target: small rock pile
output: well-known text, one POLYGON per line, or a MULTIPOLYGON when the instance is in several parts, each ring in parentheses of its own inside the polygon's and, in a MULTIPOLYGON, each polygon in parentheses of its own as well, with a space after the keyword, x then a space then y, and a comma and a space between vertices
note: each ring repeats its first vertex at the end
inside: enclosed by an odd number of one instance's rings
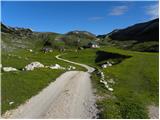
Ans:
POLYGON ((100 67, 105 68, 112 66, 112 65, 108 60, 107 63, 102 65, 102 66, 100 67))
MULTIPOLYGON (((49 66, 45 66, 39 62, 35 61, 36 62, 33 62, 25 66, 22 70, 25 71, 31 71, 35 69, 36 68, 45 68, 43 67, 53 69, 58 69, 67 70, 65 69, 70 70, 74 70, 77 68, 73 66, 66 67, 68 68, 63 67, 58 64, 53 65, 49 66)), ((19 71, 15 68, 11 67, 3 67, 3 69, 1 64, 0 68, 1 67, 4 72, 17 71, 19 71)))
MULTIPOLYGON (((110 91, 113 91, 113 88, 109 87, 109 85, 107 81, 105 81, 105 77, 103 72, 99 71, 98 73, 99 73, 101 77, 100 82, 104 84, 106 88, 110 91)), ((111 83, 111 82, 110 81, 110 83, 111 83)))

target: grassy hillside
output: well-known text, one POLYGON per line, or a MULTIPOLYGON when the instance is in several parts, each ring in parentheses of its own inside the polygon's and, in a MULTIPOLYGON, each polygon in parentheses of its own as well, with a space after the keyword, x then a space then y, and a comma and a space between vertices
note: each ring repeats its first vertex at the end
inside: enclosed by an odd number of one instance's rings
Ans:
POLYGON ((123 29, 117 29, 107 34, 103 35, 96 36, 101 39, 101 42, 100 42, 103 46, 103 44, 107 45, 106 44, 119 47, 125 49, 133 50, 137 51, 148 52, 158 52, 159 50, 159 19, 157 18, 158 19, 151 20, 147 22, 141 23, 136 24, 123 29))
MULTIPOLYGON (((158 53, 147 53, 128 51, 114 48, 110 47, 103 47, 105 48, 97 49, 89 49, 80 51, 76 53, 72 53, 62 56, 65 58, 74 61, 87 64, 95 67, 99 69, 104 72, 106 80, 107 81, 111 79, 115 80, 115 84, 111 87, 115 88, 113 92, 109 92, 104 86, 104 85, 99 82, 100 81, 100 77, 98 76, 96 72, 92 75, 93 83, 94 87, 97 91, 97 94, 102 97, 97 102, 98 106, 102 111, 100 114, 100 118, 148 118, 147 112, 147 106, 153 104, 159 105, 158 104, 158 69, 158 53), (97 51, 102 51, 110 53, 119 54, 127 56, 132 56, 130 57, 125 59, 121 62, 118 64, 112 66, 105 69, 102 69, 96 62, 97 54, 96 56, 97 51)), ((105 59, 101 61, 101 63, 105 63, 105 59)))
MULTIPOLYGON (((46 32, 45 33, 35 32, 29 29, 8 27, 2 24, 2 46, 2 67, 14 67, 20 70, 17 72, 2 72, 2 113, 3 113, 18 106, 23 103, 28 99, 35 95, 45 87, 51 82, 55 80, 58 76, 66 71, 63 70, 51 70, 46 68, 42 69, 37 69, 33 71, 22 71, 22 69, 28 64, 35 61, 41 62, 43 64, 48 66, 57 63, 64 67, 71 65, 69 64, 55 59, 55 55, 63 53, 58 50, 60 46, 61 47, 67 48, 63 57, 69 60, 77 62, 82 63, 95 67, 96 71, 92 75, 92 81, 97 95, 99 95, 99 99, 97 101, 98 106, 101 111, 99 115, 101 119, 102 118, 148 118, 147 109, 148 105, 158 104, 158 53, 148 53, 144 51, 152 52, 158 51, 158 41, 154 40, 139 42, 133 39, 131 40, 114 40, 109 37, 105 35, 100 36, 96 37, 94 34, 84 31, 72 31, 66 34, 62 34, 46 32), (113 92, 109 92, 100 81, 100 77, 98 73, 98 69, 104 72, 106 81, 112 79, 116 82, 112 86, 114 90, 113 92), (98 49, 89 49, 77 50, 77 48, 88 45, 87 44, 92 41, 95 41, 104 46, 98 49), (105 69, 100 68, 102 67, 100 66, 108 61, 113 61, 114 65, 105 69), (53 48, 53 52, 50 52, 45 54, 40 50, 44 47, 49 47, 53 48), (143 51, 144 52, 138 52, 126 50, 119 49, 111 46, 118 46, 122 48, 139 51, 143 51), (33 52, 29 52, 29 48, 33 50, 33 52), (10 102, 15 102, 11 105, 9 105, 10 102)), ((86 70, 78 66, 75 67, 79 70, 86 70)), ((147 31, 151 27, 150 27, 144 31, 147 31)))
MULTIPOLYGON (((46 68, 37 69, 33 71, 22 71, 22 70, 26 65, 32 63, 30 62, 38 61, 47 66, 58 64, 64 67, 67 67, 72 64, 67 63, 58 60, 54 57, 58 54, 62 54, 58 51, 55 51, 51 53, 47 53, 45 54, 42 52, 36 51, 30 52, 27 50, 18 50, 13 52, 13 51, 8 53, 2 52, 2 66, 5 67, 13 67, 19 69, 19 71, 15 72, 3 72, 1 73, 2 79, 2 86, 1 90, 2 94, 2 115, 7 110, 12 109, 18 106, 23 103, 28 99, 35 95, 45 87, 51 82, 52 82, 66 70, 53 70, 46 68), (14 102, 14 104, 10 105, 9 104, 10 102, 14 102)), ((81 67, 74 65, 75 66, 77 70, 81 70, 85 71, 85 69, 81 67)))

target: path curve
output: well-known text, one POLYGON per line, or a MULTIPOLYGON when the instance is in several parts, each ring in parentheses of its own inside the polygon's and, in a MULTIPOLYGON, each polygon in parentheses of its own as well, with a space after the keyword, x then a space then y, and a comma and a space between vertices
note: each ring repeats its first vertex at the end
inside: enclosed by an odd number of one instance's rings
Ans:
POLYGON ((82 66, 88 69, 88 71, 87 72, 79 71, 70 71, 66 72, 59 77, 47 87, 43 89, 40 93, 28 100, 25 104, 21 105, 16 109, 12 110, 6 112, 2 117, 7 118, 33 118, 31 119, 38 118, 66 118, 79 118, 83 119, 90 118, 97 118, 97 113, 98 111, 96 107, 96 102, 95 97, 92 91, 92 88, 90 76, 89 72, 93 72, 94 69, 86 65, 81 64, 59 58, 59 54, 56 58, 67 62, 82 66))
POLYGON ((61 58, 59 57, 62 55, 57 55, 56 58, 63 61, 77 65, 81 66, 87 69, 88 71, 86 72, 91 73, 95 70, 94 68, 87 65, 75 62, 61 58))

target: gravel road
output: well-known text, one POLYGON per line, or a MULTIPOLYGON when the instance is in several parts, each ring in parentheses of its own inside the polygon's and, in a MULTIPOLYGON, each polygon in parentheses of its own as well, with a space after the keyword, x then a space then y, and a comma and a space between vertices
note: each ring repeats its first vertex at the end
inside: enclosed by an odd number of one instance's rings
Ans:
POLYGON ((20 106, 16 109, 12 110, 6 112, 3 117, 6 118, 82 118, 80 119, 87 118, 96 118, 97 111, 95 103, 95 97, 92 92, 92 88, 91 84, 90 73, 94 71, 94 68, 89 67, 89 66, 73 62, 59 58, 59 56, 56 56, 56 58, 61 60, 75 64, 80 65, 88 69, 88 71, 87 72, 79 71, 70 71, 63 74, 59 77, 47 87, 42 90, 39 94, 33 97, 24 104, 20 106))

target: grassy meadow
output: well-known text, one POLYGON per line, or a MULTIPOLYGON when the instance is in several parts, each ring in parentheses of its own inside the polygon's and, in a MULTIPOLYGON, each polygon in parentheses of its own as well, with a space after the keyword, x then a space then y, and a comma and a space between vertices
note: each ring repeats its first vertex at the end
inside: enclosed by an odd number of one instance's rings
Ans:
MULTIPOLYGON (((2 114, 4 113, 8 110, 15 108, 30 98, 35 95, 44 88, 51 82, 52 82, 66 70, 61 70, 57 69, 53 70, 48 68, 44 68, 36 69, 32 71, 21 71, 24 67, 32 62, 36 61, 40 62, 46 66, 57 64, 58 64, 64 67, 67 67, 72 64, 70 64, 56 59, 55 56, 62 53, 57 51, 51 52, 53 53, 48 53, 44 54, 43 52, 30 52, 27 50, 19 50, 8 53, 2 52, 2 66, 5 67, 13 67, 18 69, 20 71, 12 72, 3 72, 3 70, 1 74, 2 82, 2 86, 1 90, 2 94, 2 114), (9 103, 11 102, 15 102, 11 105, 9 103)), ((81 67, 74 65, 72 65, 76 67, 76 70, 80 70, 85 71, 85 69, 81 67)))
MULTIPOLYGON (((81 51, 70 54, 64 55, 63 57, 70 60, 78 62, 87 64, 103 71, 105 75, 106 81, 111 78, 114 79, 115 83, 112 87, 113 87, 114 91, 113 92, 109 92, 104 86, 104 85, 99 82, 100 80, 99 76, 98 76, 95 71, 92 75, 92 79, 93 85, 96 90, 96 94, 97 94, 103 98, 97 100, 97 102, 98 106, 101 111, 99 115, 101 119, 102 118, 148 118, 148 114, 147 107, 149 105, 158 105, 158 99, 159 95, 158 93, 159 89, 158 84, 159 86, 158 79, 158 53, 155 53, 139 52, 123 50, 111 47, 103 47, 99 49, 91 49, 81 50, 81 51), (116 64, 111 67, 106 68, 102 69, 96 62, 97 55, 97 51, 102 51, 106 52, 119 54, 129 56, 131 57, 125 59, 118 64, 116 64)), ((107 60, 104 60, 100 62, 102 63, 107 60)))

